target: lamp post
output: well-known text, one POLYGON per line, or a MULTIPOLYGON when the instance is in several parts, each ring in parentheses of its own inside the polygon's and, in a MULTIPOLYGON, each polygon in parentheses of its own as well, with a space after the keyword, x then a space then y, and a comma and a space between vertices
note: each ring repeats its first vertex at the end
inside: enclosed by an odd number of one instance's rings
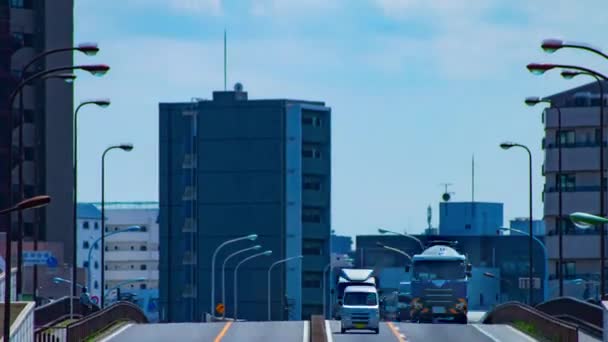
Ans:
MULTIPOLYGON (((105 234, 105 231, 102 230, 102 236, 97 239, 90 245, 87 259, 88 267, 88 276, 87 285, 89 289, 93 289, 92 282, 91 262, 92 252, 94 247, 97 243, 105 238, 116 234, 130 232, 137 232, 143 229, 139 226, 131 226, 117 231, 115 231, 105 234)), ((102 277, 103 280, 103 274, 105 270, 103 263, 101 263, 101 270, 102 277)), ((102 291, 100 291, 103 295, 103 291, 105 288, 102 280, 102 282, 102 291)), ((101 254, 103 255, 103 244, 101 254)), ((100 306, 103 307, 103 303, 102 301, 100 306)), ((99 301, 103 300, 102 296, 99 301)))
POLYGON ((421 251, 424 251, 424 245, 421 240, 412 235, 402 233, 385 229, 379 228, 378 231, 381 234, 385 234, 389 233, 390 234, 399 235, 413 240, 417 242, 419 245, 421 251))
MULTIPOLYGON (((560 107, 553 105, 551 99, 536 97, 529 97, 525 99, 525 104, 529 106, 534 106, 540 103, 546 103, 551 105, 551 107, 556 109, 558 116, 556 140, 558 151, 558 175, 557 179, 558 201, 558 216, 556 223, 558 234, 558 272, 559 296, 563 296, 563 280, 564 282, 563 273, 563 215, 562 194, 563 190, 562 171, 562 137, 561 130, 562 116, 560 107)), ((547 294, 545 291, 545 299, 547 298, 547 294)))
MULTIPOLYGON (((10 310, 11 296, 10 298, 11 289, 12 257, 11 258, 12 232, 11 226, 9 225, 6 235, 6 243, 5 247, 6 253, 5 270, 3 270, 5 274, 4 305, 3 335, 4 341, 9 341, 10 335, 10 310)), ((5 215, 17 211, 36 208, 43 207, 49 204, 51 200, 51 197, 44 195, 26 199, 18 203, 14 206, 6 209, 0 210, 0 215, 5 215)))
POLYGON ((214 317, 215 307, 215 266, 216 262, 215 261, 218 253, 220 249, 229 244, 245 240, 255 241, 259 235, 255 234, 249 234, 251 235, 244 236, 226 241, 220 244, 215 250, 212 256, 211 271, 211 296, 210 305, 211 303, 210 315, 214 317))
MULTIPOLYGON (((59 53, 78 51, 90 56, 96 55, 99 49, 96 43, 82 43, 75 46, 64 48, 57 48, 44 51, 34 57, 21 68, 20 77, 20 81, 24 81, 26 73, 30 67, 47 56, 59 53)), ((22 200, 25 196, 24 191, 24 183, 23 164, 25 160, 24 155, 23 124, 24 126, 24 109, 23 92, 19 92, 19 128, 18 135, 19 167, 18 181, 19 185, 19 195, 22 200)), ((22 212, 18 212, 18 243, 17 247, 18 251, 17 260, 18 258, 17 281, 17 294, 20 295, 22 291, 22 274, 23 222, 22 212)), ((43 79, 56 78, 63 79, 67 82, 72 83, 77 76, 73 74, 58 74, 54 75, 48 75, 41 78, 43 79)), ((34 265, 33 270, 34 301, 36 301, 37 283, 37 265, 34 265)), ((37 251, 38 237, 38 232, 36 227, 33 232, 34 244, 34 251, 37 251)), ((8 153, 12 155, 12 148, 8 153)), ((12 161, 12 157, 8 159, 12 161)), ((12 122, 10 128, 12 129, 12 122)))
MULTIPOLYGON (((539 239, 536 236, 532 235, 532 237, 539 245, 542 249, 545 257, 544 270, 544 280, 543 293, 544 291, 543 297, 543 301, 548 299, 548 252, 545 244, 539 239)), ((506 231, 515 232, 524 235, 530 236, 528 232, 521 230, 509 227, 501 227, 497 229, 500 231, 506 231)), ((561 292, 559 296, 562 296, 561 292)))
POLYGON ((605 58, 608 59, 608 55, 603 52, 599 49, 588 44, 580 42, 571 42, 565 41, 558 39, 546 39, 541 42, 541 47, 545 52, 549 53, 553 53, 560 49, 565 48, 569 48, 580 49, 592 52, 605 58))
POLYGON ((268 289, 268 309, 267 307, 268 313, 268 321, 271 321, 271 272, 274 267, 282 263, 288 262, 288 261, 296 259, 300 259, 304 257, 302 255, 298 255, 298 256, 291 257, 276 261, 270 266, 267 273, 268 289))
MULTIPOLYGON (((101 285, 103 290, 105 287, 105 277, 104 273, 105 265, 105 208, 105 160, 106 154, 110 151, 115 149, 119 149, 124 151, 129 152, 133 150, 133 144, 121 144, 108 147, 102 154, 101 171, 101 216, 102 224, 101 247, 101 265, 102 269, 101 276, 101 285)), ((96 105, 106 106, 110 104, 109 100, 105 100, 108 102, 97 102, 96 105)), ((104 304, 103 292, 102 290, 100 300, 102 309, 104 304)), ((96 100, 99 101, 104 101, 102 100, 96 100)))
MULTIPOLYGON (((262 249, 260 245, 256 245, 251 247, 243 249, 242 249, 231 254, 227 257, 225 258, 223 263, 222 266, 221 274, 222 288, 222 302, 226 307, 225 292, 225 267, 227 263, 231 258, 240 254, 249 251, 262 249)), ((224 312, 222 314, 222 318, 225 318, 225 314, 226 310, 224 308, 224 312)))
POLYGON ((377 246, 394 252, 402 255, 406 257, 410 262, 410 263, 412 262, 412 258, 409 254, 404 251, 397 248, 393 247, 383 244, 380 242, 376 242, 377 246))
MULTIPOLYGON (((137 278, 136 278, 124 281, 109 289, 105 292, 104 298, 110 297, 109 296, 109 295, 113 290, 118 289, 122 286, 133 283, 139 282, 143 282, 147 280, 145 277, 139 277, 137 278)), ((117 298, 117 302, 119 299, 120 298, 117 298)), ((103 307, 103 303, 101 303, 102 305, 103 307)))
POLYGON ((533 305, 533 254, 532 250, 533 246, 533 238, 534 234, 533 229, 533 205, 532 198, 533 194, 532 171, 532 156, 531 152, 527 146, 521 144, 509 142, 505 142, 499 145, 501 148, 506 150, 514 147, 518 147, 524 149, 528 153, 529 159, 529 279, 528 283, 529 289, 529 301, 528 305, 533 305))
POLYGON ((234 321, 238 321, 238 301, 237 297, 238 283, 237 279, 239 267, 244 263, 254 258, 262 256, 269 256, 273 253, 272 252, 271 250, 266 250, 266 251, 255 254, 248 257, 239 262, 236 266, 234 272, 234 281, 233 285, 234 297, 234 321))
MULTIPOLYGON (((58 277, 53 277, 53 282, 56 284, 63 283, 72 284, 72 281, 64 278, 58 277)), ((82 284, 76 283, 77 287, 81 288, 85 287, 82 284)))
MULTIPOLYGON (((586 213, 578 212, 570 214, 570 218, 573 223, 582 229, 586 229, 592 226, 600 226, 602 230, 604 225, 608 222, 607 218, 586 213)), ((604 294, 605 282, 603 275, 605 270, 601 269, 600 288, 600 300, 604 300, 605 292, 604 294)), ((604 258, 605 260, 603 253, 600 257, 603 265, 604 258)))

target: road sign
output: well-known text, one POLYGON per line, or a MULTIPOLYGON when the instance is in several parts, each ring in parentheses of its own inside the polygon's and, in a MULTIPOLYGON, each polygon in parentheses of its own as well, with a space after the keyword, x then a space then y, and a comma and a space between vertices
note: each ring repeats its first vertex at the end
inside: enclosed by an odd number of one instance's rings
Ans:
POLYGON ((57 267, 58 263, 57 259, 55 257, 51 256, 49 256, 46 262, 46 264, 47 266, 52 268, 57 267))
POLYGON ((224 314, 224 312, 225 308, 223 303, 220 303, 216 305, 216 312, 219 314, 224 314))
POLYGON ((38 265, 47 265, 48 259, 54 255, 49 251, 23 251, 22 255, 23 259, 23 263, 25 266, 38 265))
POLYGON ((99 302, 99 297, 97 296, 92 296, 91 299, 94 304, 98 304, 99 302))

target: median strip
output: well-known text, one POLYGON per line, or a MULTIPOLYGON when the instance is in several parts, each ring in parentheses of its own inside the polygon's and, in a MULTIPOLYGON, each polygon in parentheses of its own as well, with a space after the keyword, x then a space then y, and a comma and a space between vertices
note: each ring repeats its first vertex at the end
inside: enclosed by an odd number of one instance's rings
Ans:
POLYGON ((400 342, 406 342, 406 340, 405 335, 399 332, 399 328, 395 326, 392 322, 388 322, 387 325, 395 337, 400 342))
POLYGON ((220 342, 225 335, 232 324, 234 322, 230 321, 226 323, 220 332, 216 337, 214 341, 215 342, 220 342))

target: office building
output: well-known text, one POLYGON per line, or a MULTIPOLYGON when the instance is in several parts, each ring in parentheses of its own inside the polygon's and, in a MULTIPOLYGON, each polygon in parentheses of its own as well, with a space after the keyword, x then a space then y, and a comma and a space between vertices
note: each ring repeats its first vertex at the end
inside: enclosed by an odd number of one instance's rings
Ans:
MULTIPOLYGON (((529 233, 529 218, 516 218, 510 221, 510 228, 511 228, 525 232, 526 234, 529 233)), ((545 223, 543 220, 532 220, 532 226, 533 234, 536 236, 543 236, 546 234, 545 223)), ((522 234, 515 231, 512 231, 509 233, 515 235, 522 234)))
MULTIPOLYGON (((132 301, 140 306, 150 321, 158 321, 159 271, 159 247, 158 202, 110 202, 105 205, 106 226, 105 253, 105 282, 104 289, 109 292, 106 301, 110 303, 119 299, 132 301), (140 227, 139 231, 115 233, 136 226, 140 227)), ((96 203, 97 208, 101 206, 96 203)))
MULTIPOLYGON (((330 261, 330 199, 331 181, 330 108, 321 102, 284 99, 268 100, 250 100, 239 83, 233 91, 215 91, 211 100, 194 99, 191 103, 160 103, 160 281, 161 321, 199 321, 211 310, 211 270, 216 269, 215 304, 222 301, 220 271, 223 261, 230 253, 257 244, 273 251, 272 256, 253 259, 239 267, 238 300, 238 317, 250 320, 267 320, 267 270, 271 263, 287 257, 303 255, 303 259, 279 265, 272 272, 272 319, 306 319, 312 314, 322 314, 322 270, 330 261), (218 246, 225 241, 254 233, 258 234, 257 242, 242 241, 228 245, 219 252, 215 265, 211 265, 212 255, 218 246)), ((234 257, 227 265, 226 298, 225 307, 228 318, 234 316, 233 283, 233 268, 245 255, 234 257)))
MULTIPOLYGON (((30 0, 11 0, 0 3, 0 159, 2 163, 0 169, 0 207, 4 208, 21 199, 19 192, 19 167, 23 167, 24 197, 42 194, 49 194, 54 202, 46 208, 24 213, 24 231, 27 239, 31 239, 35 226, 39 231, 41 240, 60 242, 67 262, 71 262, 74 243, 72 216, 73 210, 72 201, 72 134, 73 90, 71 85, 56 79, 37 82, 24 88, 23 145, 23 159, 18 152, 18 134, 21 123, 20 117, 14 109, 11 127, 8 98, 21 76, 21 68, 42 51, 73 46, 73 0, 34 1, 30 0), (13 156, 8 157, 12 146, 13 156)), ((33 71, 60 66, 73 65, 73 53, 60 53, 50 56, 25 75, 31 75, 33 71)), ((6 231, 9 220, 7 216, 0 216, 0 230, 6 231)), ((17 219, 13 214, 13 228, 17 219)))
POLYGON ((440 202, 440 215, 439 234, 447 236, 455 235, 460 236, 472 236, 497 235, 497 229, 503 225, 503 203, 475 202, 440 202))
POLYGON ((101 213, 93 204, 79 203, 77 206, 77 265, 84 268, 86 275, 86 279, 83 285, 87 287, 93 299, 98 301, 101 296, 102 287, 101 282, 101 245, 100 240, 102 232, 102 226, 101 213))
POLYGON ((331 248, 332 248, 331 252, 339 255, 348 254, 352 252, 352 246, 353 242, 351 236, 343 236, 332 234, 331 237, 331 248))
MULTIPOLYGON (((605 145, 608 131, 605 126, 604 138, 600 138, 600 98, 596 81, 548 97, 552 102, 551 107, 544 110, 542 118, 545 129, 545 136, 543 140, 543 147, 545 154, 543 169, 545 184, 543 195, 544 203, 544 219, 547 230, 546 239, 550 262, 550 279, 558 279, 559 242, 558 225, 561 221, 563 235, 564 278, 568 281, 579 279, 590 285, 599 283, 600 257, 599 227, 591 227, 584 229, 577 228, 567 216, 574 212, 584 212, 600 216, 600 144, 602 140, 605 145), (559 217, 559 188, 562 188, 562 213, 559 217), (558 142, 561 143, 562 166, 559 174, 559 155, 558 142), (557 130, 559 126, 557 108, 561 108, 561 130, 557 130)), ((584 294, 565 292, 564 295, 587 296, 589 291, 584 294)), ((608 89, 608 83, 604 82, 604 89, 608 89)), ((552 285, 557 288, 557 280, 552 285)))

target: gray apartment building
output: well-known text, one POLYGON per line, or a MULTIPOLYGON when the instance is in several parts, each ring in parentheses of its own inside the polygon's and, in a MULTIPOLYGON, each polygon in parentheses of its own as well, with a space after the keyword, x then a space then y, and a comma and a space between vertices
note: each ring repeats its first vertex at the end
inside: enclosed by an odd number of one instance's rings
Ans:
MULTIPOLYGON (((214 250, 224 241, 253 233, 258 234, 258 240, 229 244, 219 252, 216 263, 215 303, 220 303, 222 298, 220 271, 224 259, 233 252, 257 244, 273 251, 273 255, 255 258, 238 269, 238 317, 250 320, 267 320, 267 271, 272 262, 302 254, 304 259, 279 265, 272 271, 272 320, 303 319, 322 312, 322 270, 329 263, 330 249, 331 142, 330 109, 322 102, 282 99, 250 100, 239 83, 233 91, 215 91, 211 100, 196 99, 183 103, 163 103, 159 105, 160 133, 160 320, 167 322, 199 321, 210 311, 211 291, 211 261, 214 250)), ((237 262, 254 252, 238 255, 227 264, 226 299, 226 316, 234 317, 233 288, 233 270, 237 262)))
MULTIPOLYGON (((544 219, 547 233, 546 240, 550 263, 551 295, 556 295, 558 290, 558 270, 559 250, 558 225, 561 221, 564 234, 563 243, 564 269, 564 295, 583 296, 583 291, 569 292, 570 283, 580 284, 582 279, 586 288, 595 289, 600 279, 600 249, 599 228, 580 229, 571 222, 568 215, 574 212, 584 212, 600 215, 600 140, 606 144, 607 127, 602 140, 600 136, 600 100, 597 82, 594 82, 547 97, 552 100, 552 106, 543 112, 543 122, 545 126, 545 137, 543 141, 545 156, 543 171, 545 178, 545 186, 543 195, 544 205, 544 219), (559 174, 559 163, 558 144, 560 140, 562 148, 562 172, 559 174), (559 193, 560 183, 562 191, 562 216, 559 218, 559 193), (558 107, 561 111, 561 133, 558 129, 558 107)), ((594 291, 585 291, 587 296, 592 295, 594 291)), ((604 82, 604 89, 608 89, 608 83, 604 82)))
MULTIPOLYGON (((72 227, 72 129, 73 95, 72 86, 60 80, 40 81, 24 88, 23 159, 17 147, 19 129, 21 122, 17 109, 13 113, 13 126, 9 126, 9 112, 8 96, 17 84, 22 66, 44 50, 73 46, 73 0, 7 0, 0 3, 0 207, 5 207, 21 199, 19 185, 19 168, 23 168, 24 197, 48 193, 52 198, 52 204, 46 208, 24 213, 24 230, 26 238, 31 238, 35 228, 39 230, 41 240, 63 243, 63 254, 69 263, 72 259, 73 238, 72 227), (9 164, 9 150, 14 151, 9 164)), ((73 61, 72 53, 59 53, 48 57, 41 63, 30 69, 26 75, 52 67, 72 65, 73 61)), ((0 220, 0 231, 6 231, 10 220, 4 215, 0 220)), ((15 229, 17 219, 15 215, 11 218, 15 229)))

